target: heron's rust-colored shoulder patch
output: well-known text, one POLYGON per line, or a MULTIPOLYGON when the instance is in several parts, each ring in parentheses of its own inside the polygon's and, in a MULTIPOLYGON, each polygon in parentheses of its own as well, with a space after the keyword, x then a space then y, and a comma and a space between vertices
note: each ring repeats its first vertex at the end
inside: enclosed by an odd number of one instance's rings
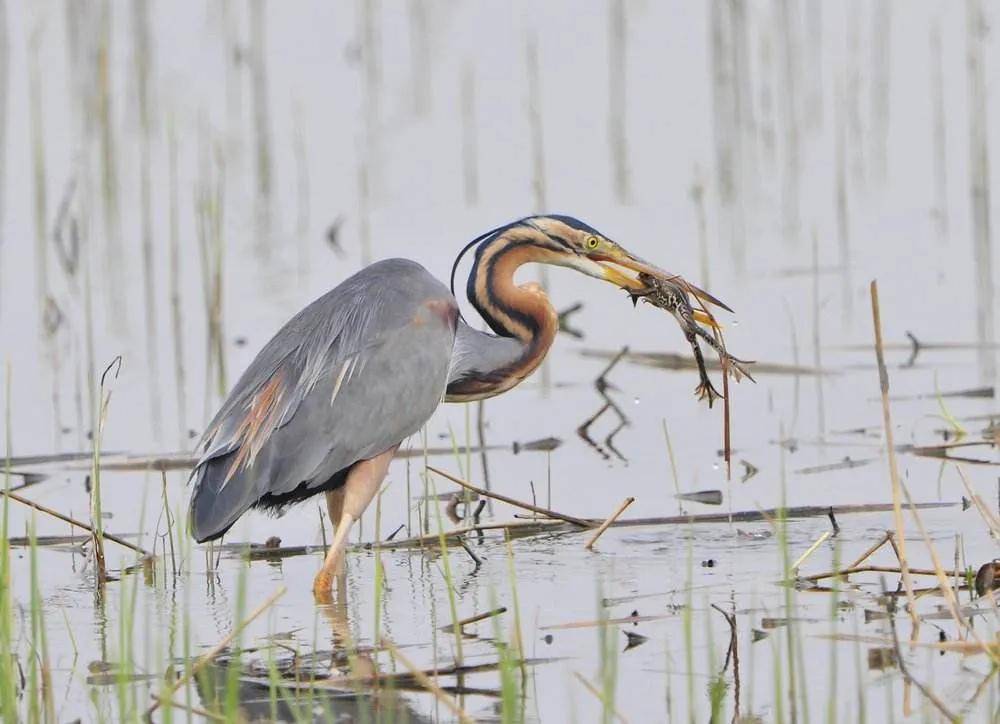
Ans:
POLYGON ((280 403, 284 395, 284 375, 280 367, 251 399, 235 435, 238 447, 223 484, 227 483, 239 470, 241 466, 249 467, 253 465, 254 460, 270 436, 280 419, 280 403))
POLYGON ((445 297, 440 299, 433 299, 424 303, 424 306, 436 317, 452 330, 456 328, 459 312, 457 304, 452 300, 445 297))

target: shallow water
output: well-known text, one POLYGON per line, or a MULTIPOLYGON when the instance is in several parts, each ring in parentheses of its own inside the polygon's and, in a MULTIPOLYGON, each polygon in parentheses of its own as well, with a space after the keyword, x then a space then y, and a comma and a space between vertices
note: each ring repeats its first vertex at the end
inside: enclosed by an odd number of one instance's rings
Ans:
MULTIPOLYGON (((507 4, 214 5, 150 8, 150 227, 154 325, 146 325, 147 287, 142 265, 142 124, 132 8, 112 4, 102 13, 40 3, 5 6, 9 47, 0 295, 1 356, 8 362, 11 424, 4 427, 14 457, 90 449, 88 380, 121 354, 101 446, 109 452, 158 453, 190 448, 219 400, 207 326, 198 203, 207 189, 221 200, 223 347, 228 385, 293 312, 355 270, 365 257, 411 256, 443 280, 466 239, 542 205, 577 215, 629 249, 704 285, 738 311, 723 319, 730 351, 759 362, 821 367, 828 375, 758 374, 756 383, 731 386, 734 467, 730 482, 717 450, 722 446, 722 406, 710 410, 693 396, 695 372, 657 370, 623 361, 610 372, 614 398, 630 418, 614 441, 624 460, 589 449, 575 428, 604 404, 592 385, 604 361, 582 350, 688 353, 675 324, 660 312, 563 269, 549 272, 549 293, 558 309, 584 301, 571 321, 586 337, 559 336, 545 371, 485 406, 487 443, 509 446, 553 436, 563 441, 554 452, 488 453, 492 489, 579 517, 605 518, 627 495, 636 497, 625 518, 678 515, 664 426, 669 433, 681 491, 723 491, 722 511, 891 502, 867 282, 878 278, 898 445, 930 445, 949 427, 935 393, 994 385, 991 315, 980 332, 970 210, 965 11, 895 2, 886 18, 864 4, 789 3, 796 101, 789 105, 780 8, 751 3, 744 8, 748 79, 742 125, 728 126, 725 94, 713 97, 712 23, 729 23, 704 7, 625 3, 624 114, 628 203, 622 203, 609 134, 621 86, 607 74, 614 4, 582 7, 569 2, 511 8, 507 4), (947 108, 944 207, 936 194, 929 33, 939 26, 947 108), (52 238, 70 180, 69 218, 76 219, 82 266, 69 272, 52 238), (544 195, 534 172, 527 45, 535 38, 544 195), (175 232, 179 251, 181 383, 175 369, 169 245, 175 232), (709 278, 703 278, 697 208, 690 189, 700 177, 703 186, 709 278), (256 81, 253 7, 263 7, 265 93, 256 81), (99 57, 108 56, 106 129, 90 101, 100 97, 99 57), (909 365, 906 331, 925 343, 966 343, 963 349, 925 349, 909 365), (880 102, 879 40, 887 32, 887 116, 880 102), (719 160, 738 153, 736 185, 730 202, 719 160), (838 228, 838 166, 848 223, 846 236, 838 228), (865 466, 810 472, 849 457, 865 466), (88 332, 87 275, 92 289, 92 332, 88 332), (327 228, 343 218, 334 249, 327 228), (743 460, 760 470, 742 483, 743 460)), ((463 641, 465 663, 496 662, 495 637, 510 641, 518 607, 527 667, 523 716, 538 721, 600 721, 601 703, 575 676, 600 688, 616 665, 613 706, 629 721, 706 718, 712 683, 725 662, 730 628, 714 604, 734 613, 739 653, 739 714, 765 721, 903 718, 905 683, 899 669, 868 670, 870 644, 821 639, 826 633, 888 638, 879 576, 867 573, 831 592, 787 591, 780 538, 768 522, 611 528, 589 553, 584 534, 540 535, 513 541, 511 561, 500 534, 469 544, 483 560, 480 568, 459 548, 449 550, 459 618, 507 605, 497 628, 489 620, 474 627, 480 638, 463 641), (548 628, 631 613, 662 618, 605 627, 619 655, 603 654, 597 627, 548 628), (627 630, 649 638, 624 653, 627 630), (764 619, 793 617, 790 627, 764 628, 764 619)), ((450 665, 457 653, 439 552, 381 551, 386 583, 376 595, 375 552, 350 556, 342 606, 317 609, 309 590, 321 553, 249 562, 222 554, 217 566, 202 549, 183 542, 175 576, 165 539, 160 473, 104 472, 105 527, 162 554, 154 575, 120 574, 134 555, 107 544, 113 575, 102 598, 88 557, 65 547, 40 547, 36 553, 57 720, 125 720, 149 705, 169 664, 209 649, 279 586, 289 590, 245 632, 244 646, 260 647, 280 632, 283 647, 257 649, 242 662, 374 645, 380 634, 421 668, 450 665), (98 674, 132 660, 136 680, 121 685, 98 674)), ((999 555, 975 509, 962 510, 965 490, 953 465, 901 452, 900 473, 915 500, 956 503, 920 516, 946 569, 960 546, 961 565, 974 567, 999 555)), ((422 456, 392 464, 377 523, 374 505, 360 526, 359 540, 419 534, 424 492, 422 456)), ((960 713, 990 670, 986 656, 903 648, 910 672, 960 713)), ((427 426, 426 444, 460 453, 431 461, 484 483, 474 408, 443 406, 427 426)), ((425 692, 338 695, 317 705, 347 717, 449 719, 443 706, 425 692)), ((260 543, 277 535, 284 547, 322 544, 320 507, 310 501, 277 519, 248 513, 227 540, 260 543)), ((840 531, 803 563, 802 575, 852 560, 894 526, 891 513, 839 516, 840 531)), ((81 519, 88 519, 87 472, 49 465, 25 496, 81 519)), ((28 548, 12 549, 13 630, 22 668, 35 643, 28 548)), ((495 670, 462 676, 460 703, 477 720, 495 718, 501 677, 495 670)), ((831 524, 825 517, 795 520, 787 528, 787 557, 795 561, 831 524)), ((249 717, 273 715, 268 691, 247 670, 238 696, 249 717)), ((993 396, 942 398, 948 415, 961 419, 996 411, 993 396)), ((992 505, 997 475, 990 465, 965 465, 971 484, 992 505)), ((166 476, 169 505, 183 519, 188 491, 181 471, 166 476)), ((967 711, 971 721, 997 712, 993 677, 967 711)), ((931 567, 915 522, 907 517, 911 566, 931 567)), ((721 718, 737 711, 734 662, 725 671, 721 718)), ((946 618, 922 624, 919 639, 957 638, 946 618)), ((66 535, 69 527, 40 515, 37 535, 66 535)), ((212 699, 192 686, 176 699, 213 709, 212 699)), ((29 517, 12 505, 11 535, 26 535, 29 517)), ((996 637, 992 608, 974 630, 984 641, 996 637)), ((509 521, 517 511, 499 503, 483 521, 509 521)), ((590 429, 599 442, 617 425, 604 416, 590 429)), ((997 40, 985 37, 986 67, 997 67, 997 40)), ((381 672, 399 671, 385 650, 373 656, 381 672)), ((998 462, 992 447, 954 452, 998 462)), ((920 613, 937 612, 941 595, 924 595, 920 613)), ((1000 117, 995 93, 986 97, 988 119, 1000 117)), ((911 634, 907 616, 896 618, 901 641, 911 634)), ((972 440, 989 419, 965 422, 972 440)), ((993 169, 1000 167, 994 130, 989 148, 993 169)), ((935 716, 915 689, 911 703, 935 716)), ((454 489, 432 475, 433 493, 454 489)), ((890 549, 871 559, 896 565, 890 549)), ((683 503, 689 513, 721 508, 683 503)))

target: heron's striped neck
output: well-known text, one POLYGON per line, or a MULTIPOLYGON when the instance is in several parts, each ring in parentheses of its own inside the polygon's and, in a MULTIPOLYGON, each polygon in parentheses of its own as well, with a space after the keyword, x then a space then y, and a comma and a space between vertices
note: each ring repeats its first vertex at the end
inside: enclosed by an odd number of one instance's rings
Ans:
POLYGON ((477 251, 467 288, 469 300, 498 337, 483 333, 472 332, 479 338, 466 341, 468 347, 477 349, 463 351, 467 357, 479 356, 480 360, 467 359, 448 387, 447 400, 464 401, 493 396, 514 387, 539 366, 555 338, 558 328, 558 315, 539 285, 532 283, 519 285, 514 282, 514 273, 525 263, 550 261, 551 250, 538 243, 534 229, 515 227, 482 244, 477 251))

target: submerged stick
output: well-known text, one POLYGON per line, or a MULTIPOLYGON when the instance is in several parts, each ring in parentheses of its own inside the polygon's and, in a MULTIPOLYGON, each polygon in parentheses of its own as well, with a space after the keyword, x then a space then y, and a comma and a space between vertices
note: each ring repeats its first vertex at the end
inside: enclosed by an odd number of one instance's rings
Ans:
POLYGON ((630 496, 622 502, 611 516, 604 521, 585 544, 585 549, 592 550, 594 545, 601 536, 620 516, 630 505, 634 502, 635 498, 630 496))
POLYGON ((524 502, 493 492, 480 488, 435 467, 427 466, 428 470, 480 495, 498 500, 502 502, 569 523, 585 528, 593 527, 595 523, 586 520, 563 514, 524 502))
POLYGON ((281 586, 252 612, 249 616, 218 643, 208 651, 201 655, 186 673, 159 695, 154 702, 146 711, 143 720, 149 720, 151 716, 159 707, 163 701, 171 700, 174 694, 189 682, 222 651, 251 623, 263 613, 287 592, 287 587, 281 586))

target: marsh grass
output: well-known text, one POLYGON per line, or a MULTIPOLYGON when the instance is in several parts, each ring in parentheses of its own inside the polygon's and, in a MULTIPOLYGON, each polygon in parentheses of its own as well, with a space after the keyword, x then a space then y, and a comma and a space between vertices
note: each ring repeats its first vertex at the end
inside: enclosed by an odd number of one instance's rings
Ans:
POLYGON ((445 529, 442 521, 439 503, 436 498, 436 485, 431 481, 431 493, 435 498, 434 510, 438 529, 441 568, 447 592, 454 637, 455 661, 457 665, 461 666, 463 662, 462 632, 457 605, 457 598, 452 575, 449 551, 445 536, 445 529))
POLYGON ((597 604, 598 616, 602 623, 597 628, 599 666, 598 679, 600 683, 602 710, 601 721, 605 724, 611 724, 617 716, 616 705, 616 697, 618 678, 618 627, 605 625, 608 617, 607 609, 601 604, 604 597, 600 581, 598 581, 597 594, 597 604))
MULTIPOLYGON (((0 561, 0 711, 3 715, 3 720, 12 722, 17 720, 17 672, 18 664, 14 647, 12 577, 9 540, 9 498, 5 495, 0 503, 0 561)), ((11 370, 9 362, 5 362, 4 367, 5 460, 4 467, 4 490, 9 493, 11 485, 12 431, 11 370)))
MULTIPOLYGON (((224 231, 225 197, 225 163, 221 148, 209 137, 207 131, 203 130, 200 176, 196 185, 195 196, 198 238, 201 264, 202 289, 207 333, 205 370, 206 390, 214 389, 219 398, 224 398, 228 390, 226 366, 224 323, 224 270, 225 254, 224 231)), ((210 418, 211 395, 205 395, 204 419, 210 418)))

